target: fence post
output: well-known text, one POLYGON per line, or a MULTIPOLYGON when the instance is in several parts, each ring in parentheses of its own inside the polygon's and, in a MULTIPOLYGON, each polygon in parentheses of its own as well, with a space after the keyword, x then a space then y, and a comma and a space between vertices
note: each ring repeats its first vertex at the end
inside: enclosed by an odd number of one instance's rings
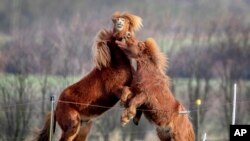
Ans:
POLYGON ((207 135, 208 134, 204 133, 203 140, 201 141, 206 141, 207 137, 207 135))
POLYGON ((51 114, 50 127, 49 141, 52 141, 53 130, 54 116, 54 107, 55 99, 53 95, 50 97, 51 105, 51 114))
POLYGON ((200 130, 200 110, 201 100, 200 99, 196 99, 195 104, 196 102, 197 108, 197 140, 200 140, 201 139, 200 130))
POLYGON ((237 85, 235 82, 234 87, 234 92, 233 103, 233 107, 232 120, 232 125, 236 124, 235 123, 236 111, 236 102, 237 96, 236 98, 237 90, 237 85))

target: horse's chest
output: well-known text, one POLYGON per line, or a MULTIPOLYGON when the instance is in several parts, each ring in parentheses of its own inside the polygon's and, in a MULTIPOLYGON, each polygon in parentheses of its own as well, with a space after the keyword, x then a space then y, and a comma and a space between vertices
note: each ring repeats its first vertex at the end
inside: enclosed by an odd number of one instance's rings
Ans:
POLYGON ((103 98, 98 99, 90 104, 88 105, 90 106, 88 106, 83 109, 81 109, 81 117, 86 118, 92 118, 96 117, 100 115, 112 107, 117 103, 118 99, 114 96, 108 96, 108 95, 105 97, 101 97, 103 98))
POLYGON ((128 85, 127 82, 128 84, 130 80, 131 82, 132 77, 132 73, 130 69, 129 71, 129 67, 127 67, 123 69, 119 69, 113 73, 113 76, 110 80, 111 83, 110 84, 114 86, 112 87, 118 87, 126 85, 128 85))

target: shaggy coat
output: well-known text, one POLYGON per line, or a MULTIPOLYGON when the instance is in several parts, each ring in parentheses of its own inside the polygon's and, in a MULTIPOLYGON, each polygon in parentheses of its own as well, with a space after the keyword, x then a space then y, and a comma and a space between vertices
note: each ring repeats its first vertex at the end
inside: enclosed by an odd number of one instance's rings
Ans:
MULTIPOLYGON (((93 46, 94 52, 94 56, 95 67, 89 74, 84 77, 79 81, 63 90, 59 98, 55 111, 55 119, 61 128, 62 129, 62 133, 60 141, 82 141, 86 140, 87 135, 90 131, 92 124, 92 119, 100 115, 109 109, 117 103, 120 98, 122 87, 131 85, 132 77, 132 69, 129 60, 126 55, 117 45, 115 41, 120 38, 118 35, 123 35, 118 33, 123 32, 123 34, 127 32, 126 29, 130 32, 134 32, 140 28, 142 24, 140 18, 134 15, 127 13, 115 12, 112 17, 113 21, 115 25, 115 18, 118 18, 120 13, 120 16, 124 17, 128 20, 127 23, 126 28, 119 32, 114 28, 113 31, 102 30, 98 33, 93 46)), ((48 114, 44 127, 39 134, 37 140, 40 141, 48 141, 49 139, 50 116, 48 114)), ((54 126, 55 128, 55 121, 54 126)))
POLYGON ((194 141, 194 133, 193 128, 188 116, 189 115, 179 114, 179 111, 185 110, 183 106, 172 94, 170 88, 170 84, 169 77, 165 73, 167 66, 166 58, 163 53, 161 53, 155 41, 151 37, 144 42, 138 42, 136 39, 132 38, 123 42, 117 41, 119 47, 123 49, 126 54, 130 57, 137 59, 137 71, 134 73, 132 83, 130 88, 126 87, 124 88, 123 93, 121 99, 123 102, 127 102, 127 107, 122 114, 121 121, 123 125, 129 122, 129 120, 137 114, 138 110, 141 110, 149 121, 157 125, 157 133, 161 141, 194 141), (137 107, 139 109, 136 111, 137 107))

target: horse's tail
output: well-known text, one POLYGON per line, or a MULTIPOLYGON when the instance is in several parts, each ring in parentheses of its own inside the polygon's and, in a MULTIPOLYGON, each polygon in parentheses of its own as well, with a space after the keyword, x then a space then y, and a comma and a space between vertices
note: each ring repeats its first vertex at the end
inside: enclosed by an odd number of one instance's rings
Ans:
MULTIPOLYGON (((50 128, 51 122, 50 124, 51 120, 51 113, 49 113, 46 115, 45 122, 43 129, 38 133, 37 141, 49 141, 50 128)), ((56 118, 54 114, 54 118, 53 131, 54 134, 56 126, 56 120, 55 122, 56 118)))

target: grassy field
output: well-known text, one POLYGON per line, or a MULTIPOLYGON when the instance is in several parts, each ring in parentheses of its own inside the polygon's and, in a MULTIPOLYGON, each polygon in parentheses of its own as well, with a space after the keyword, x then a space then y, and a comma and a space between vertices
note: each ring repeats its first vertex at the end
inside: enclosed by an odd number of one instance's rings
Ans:
MULTIPOLYGON (((3 104, 4 102, 2 97, 3 89, 8 90, 8 94, 12 95, 13 101, 9 101, 14 105, 16 99, 17 101, 20 94, 20 88, 23 87, 25 92, 29 98, 26 99, 29 101, 33 101, 41 99, 42 93, 42 88, 46 87, 47 107, 48 112, 49 110, 49 101, 48 97, 51 95, 58 97, 60 93, 64 88, 73 83, 81 79, 83 76, 68 76, 70 77, 52 76, 32 75, 24 76, 8 74, 0 74, 0 103, 3 104), (44 85, 45 80, 48 82, 44 85)), ((223 113, 224 111, 223 106, 230 103, 223 101, 223 94, 219 86, 221 81, 217 79, 213 79, 210 83, 211 87, 207 98, 202 101, 202 105, 204 113, 204 118, 201 124, 201 133, 206 132, 211 140, 216 139, 227 139, 227 135, 228 131, 227 127, 222 123, 225 119, 223 117, 223 113)), ((174 88, 174 94, 178 100, 182 102, 188 110, 191 110, 191 121, 196 122, 192 116, 196 111, 197 113, 197 108, 194 102, 189 100, 188 85, 188 79, 180 78, 173 78, 172 81, 174 88)), ((241 81, 239 88, 239 95, 238 114, 237 123, 246 124, 250 124, 249 119, 250 118, 246 108, 249 103, 250 97, 247 93, 249 92, 250 88, 250 82, 246 81, 241 81)), ((116 127, 118 132, 120 132, 121 127, 119 123, 119 118, 114 120, 113 117, 121 112, 115 108, 107 113, 109 114, 104 114, 102 117, 97 119, 98 121, 95 125, 91 136, 96 137, 99 132, 100 125, 104 122, 111 118, 111 122, 112 121, 116 123, 112 126, 116 127)), ((39 106, 41 102, 37 102, 34 108, 33 112, 32 123, 29 125, 31 129, 39 126, 43 120, 43 116, 45 116, 40 114, 41 107, 39 106)), ((151 130, 152 131, 154 127, 144 120, 142 127, 147 127, 145 131, 146 132, 151 130)), ((0 109, 0 117, 4 122, 6 108, 2 107, 0 109)), ((200 93, 203 93, 205 84, 203 80, 201 84, 200 93)), ((131 130, 139 127, 128 127, 126 132, 133 131, 131 130)), ((196 83, 192 81, 192 86, 195 87, 196 83)), ((14 113, 13 109, 9 109, 14 113)), ((109 134, 113 135, 113 131, 109 134)), ((110 128, 109 126, 104 128, 110 128)), ((137 137, 140 135, 136 135, 137 137)))

